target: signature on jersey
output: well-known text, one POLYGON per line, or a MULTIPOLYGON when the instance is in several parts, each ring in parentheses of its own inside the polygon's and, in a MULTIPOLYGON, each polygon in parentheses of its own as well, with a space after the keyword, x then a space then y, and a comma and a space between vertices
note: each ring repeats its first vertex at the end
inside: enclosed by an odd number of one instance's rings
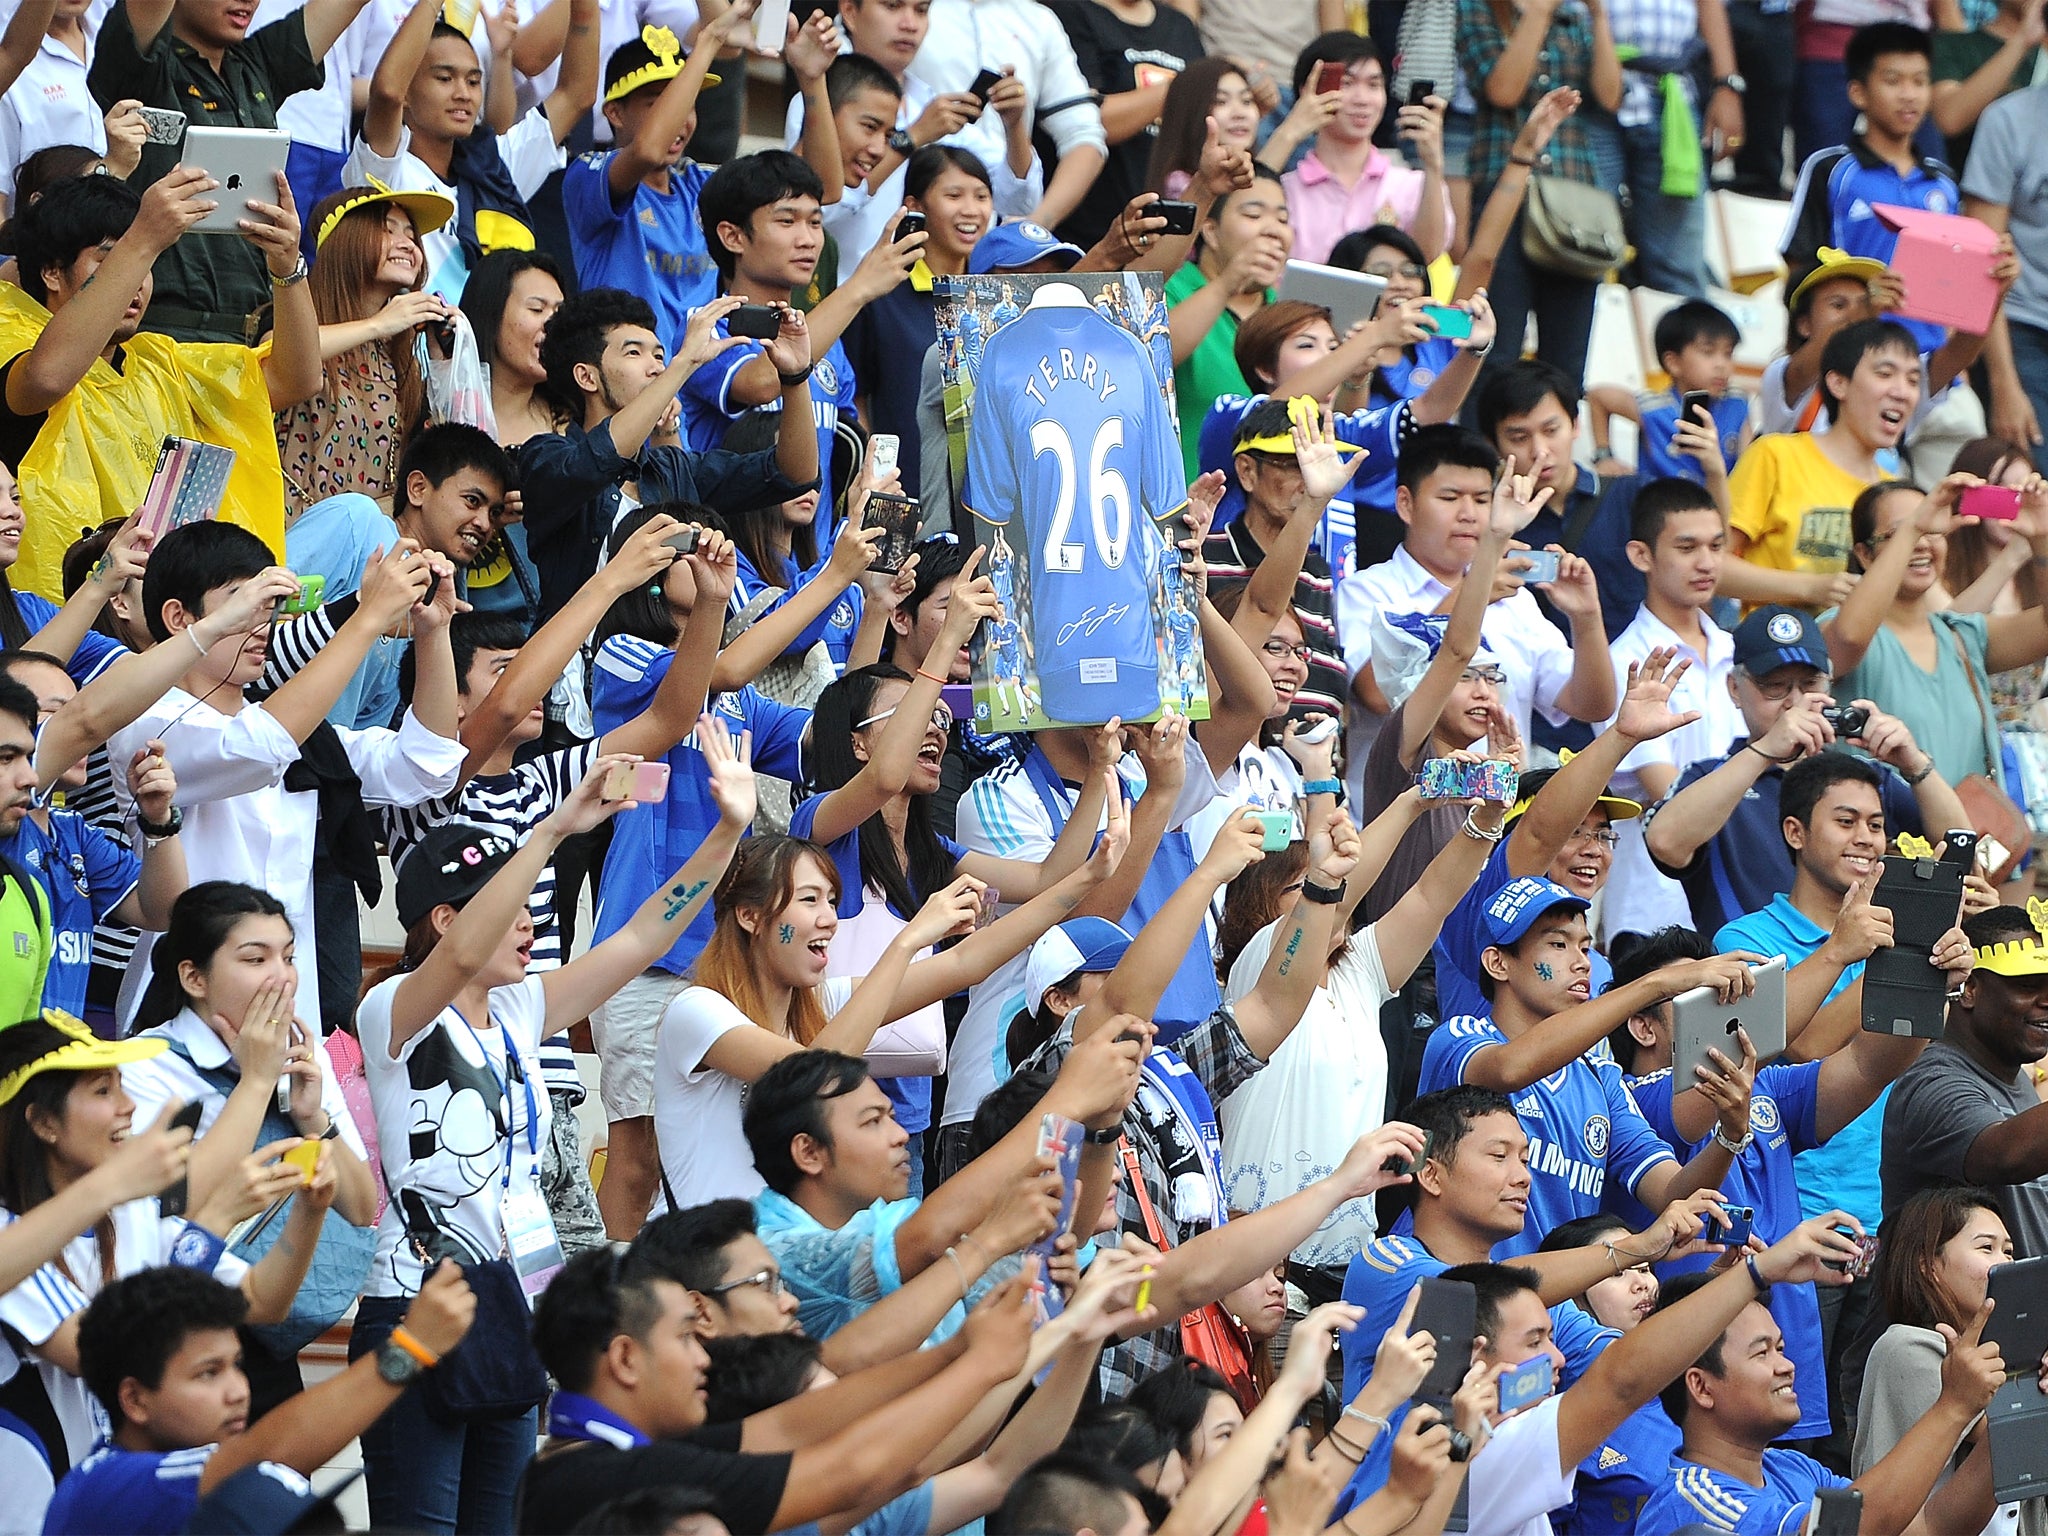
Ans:
POLYGON ((1103 627, 1120 623, 1130 613, 1130 605, 1118 603, 1100 609, 1092 605, 1078 617, 1060 628, 1056 636, 1056 645, 1066 645, 1071 639, 1092 637, 1103 627))

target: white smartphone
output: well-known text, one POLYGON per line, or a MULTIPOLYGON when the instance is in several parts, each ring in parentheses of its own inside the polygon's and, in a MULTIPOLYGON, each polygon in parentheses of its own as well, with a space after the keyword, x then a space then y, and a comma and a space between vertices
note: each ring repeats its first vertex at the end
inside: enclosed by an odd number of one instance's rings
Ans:
POLYGON ((787 22, 791 12, 790 0, 761 0, 753 20, 755 47, 763 53, 780 55, 786 42, 787 22))
POLYGON ((898 466, 900 443, 898 434, 876 433, 869 438, 869 452, 873 478, 877 481, 884 479, 898 466))

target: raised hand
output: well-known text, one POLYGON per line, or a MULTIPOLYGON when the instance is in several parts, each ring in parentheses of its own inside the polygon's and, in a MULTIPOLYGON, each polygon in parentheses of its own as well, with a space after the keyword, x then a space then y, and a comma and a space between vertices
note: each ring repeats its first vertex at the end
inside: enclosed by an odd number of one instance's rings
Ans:
POLYGON ((803 372, 812 364, 812 340, 804 313, 791 306, 782 306, 781 321, 777 335, 764 343, 762 352, 781 374, 792 376, 803 372))
POLYGON ((236 221, 243 239, 260 251, 273 278, 286 278, 294 272, 302 259, 299 248, 301 236, 300 220, 288 181, 283 171, 274 173, 277 200, 273 203, 250 197, 245 204, 252 216, 236 221))
POLYGON ((1434 1406, 1418 1405, 1409 1410, 1395 1437, 1388 1487, 1413 1504, 1420 1505, 1428 1500, 1450 1468, 1451 1428, 1434 1406))
POLYGON ((736 740, 721 718, 708 712, 700 716, 694 738, 706 762, 710 793, 720 812, 722 825, 742 830, 752 821, 757 809, 757 786, 751 763, 751 731, 743 731, 736 740))
POLYGON ((1128 1323, 1139 1321, 1141 1315, 1131 1309, 1147 1260, 1128 1249, 1099 1247, 1094 1259, 1073 1289, 1063 1316, 1070 1319, 1077 1339, 1086 1342, 1100 1342, 1114 1336, 1128 1323))
POLYGON ((1083 869, 1091 885, 1097 885, 1110 878, 1119 866, 1129 846, 1130 832, 1130 803, 1124 799, 1120 782, 1112 770, 1106 775, 1105 826, 1083 869))
POLYGON ((991 1290, 969 1314, 961 1330, 969 1356, 979 1357, 988 1365, 992 1381, 1006 1381, 1015 1376, 1025 1363, 1036 1314, 1030 1288, 1038 1273, 1038 1260, 1028 1256, 1020 1273, 991 1290))
POLYGON ((1219 828, 1200 867, 1220 884, 1226 884, 1249 867, 1265 858, 1263 848, 1264 828, 1252 807, 1242 807, 1219 828))
POLYGON ((1177 797, 1185 779, 1189 722, 1186 717, 1169 708, 1153 724, 1131 728, 1136 732, 1135 751, 1145 771, 1147 792, 1158 791, 1177 797))
POLYGON ((987 886, 972 876, 962 875, 927 899, 905 929, 916 949, 937 944, 941 939, 972 933, 978 923, 987 886))
POLYGON ((1999 1344, 1982 1340, 1983 1330, 1996 1303, 1988 1296, 1961 1333, 1948 1324, 1935 1325, 1949 1346, 1941 1367, 1941 1396, 1974 1416, 1983 1411, 2003 1384, 2006 1372, 1999 1344))
POLYGON ((1156 1031, 1152 1022, 1127 1014, 1117 1015, 1076 1042, 1059 1067, 1055 1086, 1062 1111, 1092 1130, 1105 1130, 1118 1124, 1137 1090, 1140 1067, 1156 1031))
POLYGON ((1873 869, 1844 892, 1833 930, 1823 945, 1831 962, 1838 961, 1845 966, 1865 960, 1878 949, 1893 947, 1893 915, 1889 909, 1872 905, 1872 898, 1882 869, 1873 869))
POLYGON ((87 578, 87 582, 107 600, 126 590, 130 581, 142 578, 146 573, 148 557, 155 536, 132 516, 115 535, 87 578))
MULTIPOLYGON (((358 614, 381 634, 390 632, 411 614, 415 606, 425 597, 432 578, 431 564, 422 557, 418 544, 409 539, 399 539, 389 551, 375 552, 365 568, 358 596, 358 614)), ((298 591, 297 577, 287 571, 293 596, 298 591)))
POLYGON ((1516 473, 1516 459, 1510 454, 1502 473, 1495 483, 1489 514, 1490 531, 1497 537, 1508 539, 1520 533, 1537 516, 1552 497, 1553 489, 1547 486, 1538 488, 1539 478, 1547 462, 1547 454, 1541 450, 1527 474, 1516 473))
POLYGON ((838 33, 830 14, 822 10, 813 13, 801 28, 796 25, 794 16, 789 17, 782 57, 802 88, 821 81, 838 53, 838 33))
POLYGON ((191 1218, 192 1223, 224 1237, 235 1225, 263 1211, 278 1200, 305 1187, 303 1174, 296 1165, 282 1161, 283 1154, 302 1144, 304 1137, 287 1137, 258 1148, 240 1160, 235 1169, 221 1181, 191 1218))
POLYGON ((1676 684, 1691 664, 1688 658, 1677 658, 1673 648, 1659 648, 1629 668, 1626 688, 1612 729, 1634 742, 1653 740, 1699 720, 1699 711, 1673 712, 1668 703, 1676 684))
MULTIPOLYGON (((559 840, 591 829, 635 803, 629 798, 610 799, 604 796, 605 782, 614 768, 642 761, 637 755, 619 753, 605 755, 595 760, 586 776, 541 824, 559 840)), ((707 716, 700 716, 699 731, 703 730, 707 716)))
POLYGON ((1396 1321, 1385 1330, 1375 1354, 1374 1372, 1365 1390, 1382 1389, 1374 1395, 1379 1402, 1397 1406, 1412 1397, 1434 1365, 1437 1353, 1437 1339, 1427 1328, 1413 1334, 1409 1331, 1422 1289, 1419 1284, 1410 1289, 1396 1321))
POLYGON ((1863 1235, 1862 1223, 1850 1213, 1837 1209, 1802 1222, 1755 1258, 1758 1271, 1769 1284, 1810 1282, 1838 1286, 1851 1283, 1844 1267, 1860 1258, 1860 1250, 1855 1238, 1863 1235), (1856 1236, 1846 1236, 1836 1228, 1848 1227, 1856 1236))
POLYGON ((1751 1101, 1758 1060, 1754 1046, 1745 1029, 1737 1029, 1737 1039, 1741 1052, 1740 1060, 1732 1063, 1719 1048, 1709 1048, 1711 1067, 1700 1065, 1693 1068, 1697 1082, 1686 1086, 1694 1087, 1715 1106, 1722 1136, 1738 1144, 1749 1134, 1751 1101))
POLYGON ((160 1194, 186 1174, 194 1134, 189 1127, 172 1127, 171 1120, 184 1106, 180 1100, 166 1103, 146 1130, 129 1134, 91 1176, 103 1186, 109 1207, 160 1194))
POLYGON ((1548 91, 1532 110, 1512 145, 1516 154, 1526 159, 1537 159, 1543 155, 1558 128, 1577 111, 1583 100, 1580 92, 1573 88, 1562 87, 1548 91))
POLYGON ((1265 1524, 1269 1536, 1322 1536, 1343 1487, 1347 1468, 1337 1459, 1314 1460, 1310 1454, 1308 1429, 1297 1426, 1288 1436, 1284 1459, 1277 1469, 1268 1473, 1263 1485, 1265 1524))
POLYGON ((134 754, 129 766, 129 781, 131 794, 144 821, 160 825, 169 820, 176 791, 176 778, 166 756, 163 742, 153 739, 134 754))
POLYGON ((1710 956, 1697 960, 1674 962, 1657 972, 1659 988, 1669 998, 1701 986, 1714 988, 1718 1002, 1730 1004, 1754 991, 1754 977, 1748 966, 1760 958, 1752 955, 1731 953, 1710 956))
POLYGON ((1426 1135, 1418 1128, 1405 1122, 1389 1121, 1358 1139, 1349 1150, 1333 1176, 1349 1199, 1361 1198, 1381 1188, 1411 1182, 1411 1173, 1391 1171, 1387 1165, 1396 1160, 1411 1167, 1418 1165, 1424 1153, 1426 1135))
POLYGON ((1347 813, 1339 807, 1310 837, 1310 867, 1319 885, 1326 887, 1342 883, 1356 867, 1362 851, 1361 839, 1357 828, 1347 813))
POLYGON ((1337 1332, 1349 1332, 1364 1319, 1365 1311, 1362 1307, 1339 1301, 1321 1305, 1311 1310, 1293 1329, 1284 1363, 1272 1390, 1290 1392, 1302 1403, 1313 1400, 1321 1391, 1337 1332))
POLYGON ((261 984, 252 995, 238 1024, 216 1013, 212 1021, 236 1060, 239 1075, 246 1080, 270 1085, 284 1073, 290 1044, 290 1027, 293 1015, 292 988, 280 979, 261 984))
POLYGON ((1251 187, 1255 176, 1252 154, 1246 147, 1228 145, 1222 140, 1219 126, 1213 116, 1206 119, 1205 141, 1199 157, 1194 180, 1214 197, 1251 187))
POLYGON ((217 208, 218 202, 212 195, 221 185, 202 168, 180 165, 146 189, 129 229, 150 253, 160 253, 176 243, 180 237, 217 208))
POLYGON ((1313 411, 1291 412, 1291 434, 1303 485, 1303 496, 1310 501, 1325 501, 1349 484, 1367 457, 1365 448, 1347 455, 1342 450, 1347 447, 1335 434, 1333 417, 1327 405, 1313 411))
POLYGON ((1564 551, 1558 546, 1554 546, 1560 555, 1558 576, 1543 586, 1553 606, 1568 618, 1598 618, 1601 613, 1597 583, 1590 563, 1581 557, 1564 551))

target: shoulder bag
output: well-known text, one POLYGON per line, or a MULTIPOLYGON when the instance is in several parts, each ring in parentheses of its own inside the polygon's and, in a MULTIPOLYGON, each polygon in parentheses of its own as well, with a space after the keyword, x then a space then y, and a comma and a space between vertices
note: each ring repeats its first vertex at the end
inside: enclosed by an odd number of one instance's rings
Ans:
MULTIPOLYGON (((1210 1366, 1220 1374, 1247 1413, 1258 1404, 1260 1394, 1253 1373, 1249 1339, 1218 1303, 1210 1302, 1183 1315, 1179 1323, 1183 1353, 1210 1366)), ((1163 1253, 1171 1249, 1146 1188, 1137 1156, 1126 1137, 1120 1137, 1118 1145, 1129 1186, 1139 1205, 1150 1242, 1163 1253)))

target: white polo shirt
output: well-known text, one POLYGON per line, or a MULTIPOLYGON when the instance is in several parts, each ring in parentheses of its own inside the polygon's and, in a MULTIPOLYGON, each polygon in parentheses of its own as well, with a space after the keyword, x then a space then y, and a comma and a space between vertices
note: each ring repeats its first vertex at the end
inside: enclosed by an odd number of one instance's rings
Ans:
POLYGON ((1467 1528, 1471 1536, 1550 1536, 1552 1528, 1547 1511, 1566 1505, 1574 1497, 1577 1466, 1562 1466, 1557 1423, 1562 1396, 1554 1394, 1541 1403, 1504 1421, 1472 1462, 1469 1476, 1467 1528))
POLYGON ((87 73, 96 26, 87 18, 87 60, 81 60, 66 47, 44 35, 32 60, 0 102, 0 192, 13 204, 16 170, 24 159, 42 149, 61 144, 81 144, 103 155, 107 147, 103 115, 87 86, 87 73))
MULTIPOLYGON (((1562 725, 1569 717, 1554 702, 1571 677, 1574 659, 1568 638, 1544 616, 1532 592, 1522 589, 1487 606, 1482 621, 1482 639, 1507 674, 1502 698, 1524 741, 1530 738, 1533 712, 1540 710, 1553 725, 1562 725)), ((1419 564, 1403 544, 1387 561, 1361 569, 1337 584, 1336 618, 1347 671, 1369 670, 1372 659, 1372 618, 1376 612, 1433 613, 1452 589, 1419 564)), ((1377 720, 1367 736, 1377 735, 1377 720)))
MULTIPOLYGON (((1643 605, 1628 628, 1610 644, 1620 698, 1627 686, 1628 668, 1659 648, 1673 648, 1691 664, 1674 689, 1669 706, 1679 713, 1698 711, 1702 718, 1663 737, 1637 745, 1623 760, 1612 783, 1615 790, 1648 806, 1649 798, 1640 781, 1639 769, 1657 763, 1681 773, 1690 763, 1723 757, 1745 726, 1726 684, 1733 668, 1731 635, 1702 613, 1707 650, 1704 656, 1643 605)), ((1643 818, 1615 823, 1618 841, 1601 909, 1602 942, 1624 929, 1648 934, 1666 926, 1692 927, 1690 908, 1680 884, 1657 871, 1647 854, 1643 818)))

